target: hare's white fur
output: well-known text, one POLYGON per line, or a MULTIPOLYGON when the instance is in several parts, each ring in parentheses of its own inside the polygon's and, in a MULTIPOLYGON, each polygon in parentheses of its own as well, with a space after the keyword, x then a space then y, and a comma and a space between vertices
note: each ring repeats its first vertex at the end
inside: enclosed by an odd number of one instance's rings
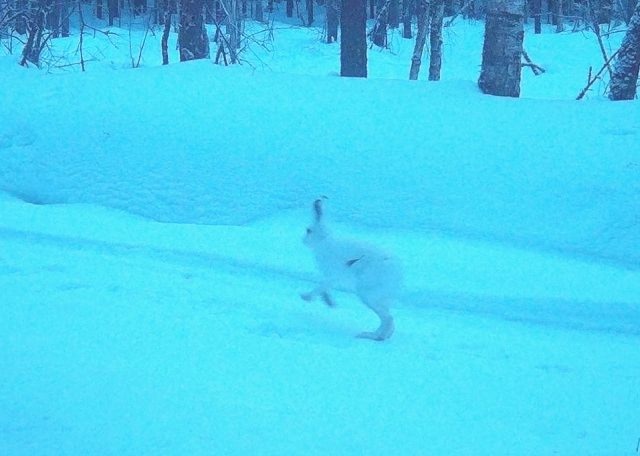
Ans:
POLYGON ((301 294, 302 298, 309 301, 320 296, 327 305, 334 306, 334 301, 330 291, 338 287, 353 291, 367 307, 374 311, 381 321, 377 330, 373 332, 363 332, 357 336, 377 340, 384 340, 390 337, 394 330, 394 322, 389 310, 392 303, 398 299, 402 286, 402 273, 400 264, 397 258, 372 245, 357 241, 334 237, 326 227, 323 209, 323 199, 319 199, 314 202, 313 209, 314 221, 308 228, 303 242, 313 251, 318 269, 322 275, 322 280, 319 286, 308 292, 301 294))

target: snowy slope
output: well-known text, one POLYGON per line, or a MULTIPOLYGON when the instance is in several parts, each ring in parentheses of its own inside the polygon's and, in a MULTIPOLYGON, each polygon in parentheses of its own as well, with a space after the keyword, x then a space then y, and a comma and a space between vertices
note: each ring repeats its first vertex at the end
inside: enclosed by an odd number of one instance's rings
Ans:
POLYGON ((228 70, 204 62, 107 75, 113 90, 99 90, 107 81, 98 74, 49 77, 25 74, 25 81, 6 94, 0 117, 12 120, 3 124, 0 169, 0 188, 34 203, 97 203, 163 221, 238 225, 279 210, 303 207, 310 195, 327 194, 336 199, 335 217, 382 228, 392 222, 402 229, 436 230, 558 250, 637 266, 640 256, 638 178, 639 104, 587 103, 494 99, 480 95, 470 84, 417 85, 406 81, 365 81, 280 75, 276 78, 245 74, 239 69, 228 70))

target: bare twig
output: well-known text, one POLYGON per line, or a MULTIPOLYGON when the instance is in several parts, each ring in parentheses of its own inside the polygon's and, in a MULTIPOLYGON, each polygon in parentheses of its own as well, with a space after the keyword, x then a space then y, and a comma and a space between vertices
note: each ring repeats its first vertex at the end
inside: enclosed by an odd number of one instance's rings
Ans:
POLYGON ((444 25, 444 27, 448 27, 452 25, 456 18, 466 11, 473 3, 473 1, 468 1, 460 8, 456 12, 444 25))
POLYGON ((538 65, 533 63, 525 50, 523 50, 522 54, 524 59, 526 63, 524 63, 520 64, 524 67, 530 67, 535 75, 537 76, 546 72, 546 70, 538 65))
POLYGON ((587 86, 580 92, 576 99, 579 100, 583 98, 586 93, 595 82, 595 81, 599 79, 601 75, 609 65, 612 60, 616 57, 620 50, 618 50, 610 56, 600 70, 596 74, 595 76, 591 77, 591 67, 590 70, 587 86))
POLYGON ((608 70, 610 78, 612 75, 612 70, 609 64, 609 60, 607 56, 606 49, 605 49, 599 24, 595 20, 593 24, 594 26, 594 31, 596 35, 598 42, 600 50, 602 54, 606 69, 608 70))

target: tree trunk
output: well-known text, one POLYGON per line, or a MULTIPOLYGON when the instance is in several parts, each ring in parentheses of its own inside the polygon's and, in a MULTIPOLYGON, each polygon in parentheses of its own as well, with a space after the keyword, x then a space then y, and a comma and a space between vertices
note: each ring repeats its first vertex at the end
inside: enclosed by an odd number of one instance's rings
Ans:
POLYGON ((15 13, 13 7, 12 9, 13 4, 9 4, 9 0, 0 0, 0 40, 9 35, 9 24, 7 20, 3 21, 5 13, 7 16, 5 17, 12 17, 15 13))
POLYGON ((314 20, 314 0, 306 0, 307 18, 307 26, 311 26, 313 24, 314 20))
POLYGON ((26 66, 28 61, 39 67, 40 65, 40 58, 43 44, 42 39, 45 26, 45 11, 44 0, 40 0, 37 4, 37 8, 32 11, 28 26, 28 38, 23 51, 23 57, 21 61, 21 66, 26 66))
POLYGON ((611 79, 609 97, 612 100, 630 100, 634 99, 636 95, 638 79, 640 67, 640 1, 636 5, 620 49, 618 53, 611 79))
POLYGON ((613 4, 613 0, 590 0, 590 3, 594 20, 596 22, 599 24, 606 24, 610 23, 612 18, 613 4))
POLYGON ((60 11, 61 19, 61 25, 60 23, 61 31, 61 37, 70 37, 70 21, 69 0, 60 0, 61 13, 60 11))
POLYGON ((395 29, 399 28, 400 19, 399 0, 390 0, 388 8, 389 9, 388 16, 388 23, 390 28, 395 29))
POLYGON ((256 0, 255 5, 254 19, 259 22, 264 22, 264 9, 263 5, 262 0, 256 0))
POLYGON ((460 9, 464 6, 465 3, 464 0, 459 1, 457 0, 445 0, 444 5, 444 16, 448 17, 456 15, 460 9))
POLYGON ((227 32, 229 36, 229 43, 228 41, 230 58, 232 64, 236 64, 238 61, 238 54, 237 50, 240 48, 241 26, 241 18, 240 5, 237 0, 227 0, 226 6, 229 14, 227 20, 227 32))
POLYGON ((178 38, 181 62, 190 60, 207 58, 209 55, 209 44, 204 22, 204 0, 180 0, 180 25, 178 38))
MULTIPOLYGON (((23 35, 27 33, 27 16, 20 14, 16 19, 15 26, 15 30, 18 34, 23 35)), ((20 12, 24 13, 28 16, 28 5, 26 0, 16 0, 15 8, 16 12, 20 12)))
POLYGON ((542 8, 542 0, 532 0, 532 6, 531 8, 534 19, 534 34, 541 34, 542 27, 541 26, 542 20, 541 22, 542 8))
POLYGON ((366 9, 365 0, 343 0, 342 5, 340 29, 341 41, 341 69, 340 74, 344 77, 367 77, 367 54, 366 31, 366 9))
POLYGON ((216 21, 215 15, 218 7, 218 2, 215 0, 204 0, 204 14, 205 12, 204 20, 205 24, 214 24, 216 21))
POLYGON ((556 32, 559 33, 564 31, 564 13, 563 0, 557 0, 556 11, 556 32))
POLYGON ((419 74, 424 47, 429 27, 429 12, 430 6, 428 0, 416 0, 416 10, 418 30, 417 29, 416 41, 412 58, 409 79, 412 80, 417 80, 419 74))
POLYGON ((286 0, 286 17, 290 17, 289 18, 293 17, 293 12, 294 4, 293 0, 286 0))
POLYGON ((413 4, 414 0, 403 0, 403 38, 407 39, 411 39, 412 37, 411 21, 413 13, 413 4))
POLYGON ((521 65, 524 32, 523 25, 523 16, 524 12, 522 0, 490 0, 487 13, 481 71, 478 83, 481 90, 487 94, 503 96, 518 97, 520 93, 521 65))
POLYGON ((95 12, 96 18, 101 20, 104 19, 103 8, 103 0, 96 0, 96 7, 95 12))
POLYGON ((133 2, 134 14, 137 15, 141 15, 147 12, 147 0, 129 0, 133 2))
POLYGON ((444 0, 434 0, 430 9, 430 18, 431 22, 430 27, 430 55, 429 78, 430 81, 436 81, 440 80, 441 65, 442 57, 442 34, 444 11, 444 0))
POLYGON ((170 11, 165 11, 164 16, 164 21, 163 32, 161 42, 161 46, 163 62, 163 66, 169 64, 168 45, 168 40, 170 32, 171 24, 171 17, 172 15, 170 11))
POLYGON ((627 25, 630 23, 635 7, 640 0, 627 0, 625 5, 623 7, 623 13, 625 22, 627 25))
POLYGON ((109 12, 108 22, 109 26, 113 26, 114 24, 114 19, 120 16, 119 8, 119 4, 118 0, 107 0, 108 2, 108 14, 109 12))
POLYGON ((338 0, 327 0, 326 3, 327 34, 327 43, 337 42, 338 37, 339 16, 338 5, 338 0))
POLYGON ((378 16, 372 32, 372 40, 375 45, 382 48, 385 48, 387 44, 387 36, 388 14, 388 0, 385 4, 384 1, 380 5, 378 16))

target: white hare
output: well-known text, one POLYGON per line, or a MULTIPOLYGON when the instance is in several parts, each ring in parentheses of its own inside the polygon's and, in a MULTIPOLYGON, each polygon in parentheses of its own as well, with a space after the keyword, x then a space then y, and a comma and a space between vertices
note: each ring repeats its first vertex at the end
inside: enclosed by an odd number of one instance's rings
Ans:
POLYGON ((360 242, 334 237, 325 225, 322 197, 313 203, 313 223, 307 230, 303 243, 313 251, 318 268, 323 277, 319 286, 300 296, 305 300, 310 301, 319 296, 329 306, 334 306, 334 300, 330 293, 336 287, 345 288, 355 293, 365 305, 375 312, 380 319, 380 325, 376 331, 359 333, 358 337, 379 340, 389 339, 394 330, 394 322, 389 310, 390 306, 399 296, 402 286, 402 274, 399 261, 393 256, 375 247, 360 242))

